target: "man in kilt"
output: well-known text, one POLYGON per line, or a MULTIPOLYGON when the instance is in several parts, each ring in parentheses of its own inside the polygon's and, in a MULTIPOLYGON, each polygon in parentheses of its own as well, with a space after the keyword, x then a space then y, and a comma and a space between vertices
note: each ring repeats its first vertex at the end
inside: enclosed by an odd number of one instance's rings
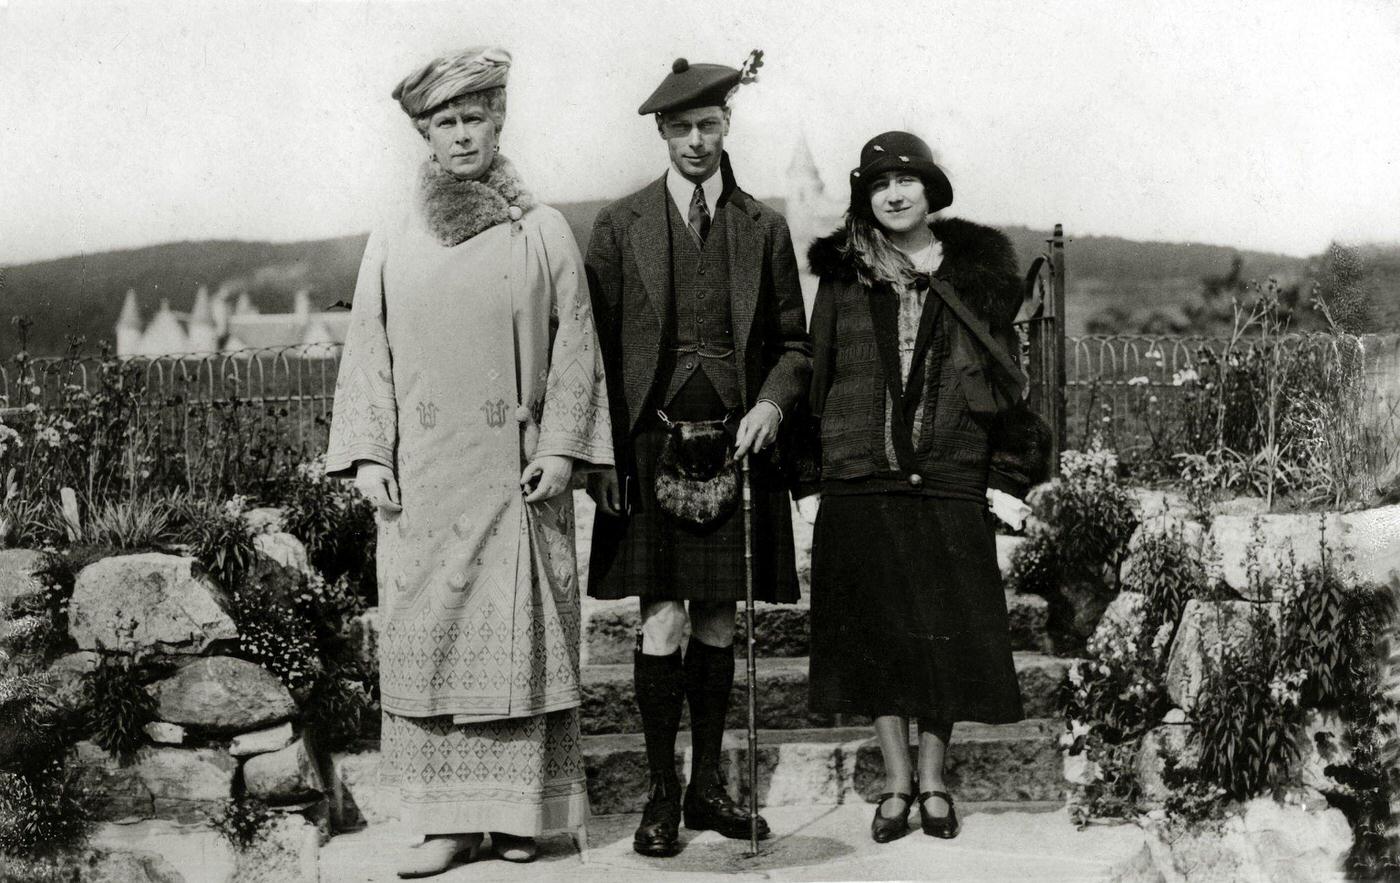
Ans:
MULTIPOLYGON (((685 827, 745 840, 749 834, 748 816, 728 796, 720 769, 721 746, 733 683, 736 602, 745 597, 744 517, 735 511, 733 470, 708 483, 668 481, 663 446, 676 424, 723 427, 733 441, 735 459, 770 449, 782 421, 808 393, 812 356, 793 247, 784 217, 737 187, 724 146, 730 120, 729 99, 740 83, 750 81, 762 55, 755 52, 741 70, 680 59, 638 112, 653 115, 671 165, 654 183, 603 208, 594 223, 586 263, 609 388, 618 468, 590 480, 589 492, 598 505, 591 555, 589 595, 599 599, 640 598, 641 624, 634 660, 635 695, 643 721, 651 789, 633 847, 642 855, 669 856, 678 852, 683 801, 673 753, 683 705, 689 703, 693 756, 683 807, 685 827), (691 635, 682 661, 681 646, 688 614, 691 635), (709 513, 691 519, 677 511, 709 513)), ((788 487, 766 456, 752 458, 755 597, 788 603, 798 600, 788 487)))

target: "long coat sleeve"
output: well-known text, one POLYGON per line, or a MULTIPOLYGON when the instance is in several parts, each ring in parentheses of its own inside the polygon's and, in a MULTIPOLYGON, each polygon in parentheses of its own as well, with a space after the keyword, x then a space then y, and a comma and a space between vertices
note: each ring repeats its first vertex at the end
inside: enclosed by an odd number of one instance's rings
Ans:
POLYGON ((366 460, 394 469, 398 432, 392 358, 387 335, 384 285, 385 237, 380 231, 370 236, 361 263, 351 309, 351 319, 339 367, 326 463, 328 475, 343 477, 352 475, 357 461, 366 460))

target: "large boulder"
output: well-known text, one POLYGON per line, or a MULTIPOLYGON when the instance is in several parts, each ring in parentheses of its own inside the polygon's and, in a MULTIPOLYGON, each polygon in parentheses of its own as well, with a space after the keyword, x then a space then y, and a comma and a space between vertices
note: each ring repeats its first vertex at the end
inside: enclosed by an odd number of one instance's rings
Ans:
POLYGON ((0 549, 0 622, 5 619, 12 604, 17 600, 43 592, 43 584, 33 575, 43 563, 43 552, 25 549, 0 549))
POLYGON ((1192 748, 1190 740, 1190 726, 1183 718, 1170 722, 1164 722, 1146 733, 1139 744, 1135 765, 1142 801, 1149 807, 1160 806, 1172 791, 1164 782, 1165 761, 1168 755, 1172 755, 1180 766, 1195 767, 1199 761, 1199 751, 1192 748))
MULTIPOLYGON (((339 830, 355 828, 365 824, 373 825, 393 821, 399 817, 399 790, 390 782, 384 781, 381 775, 381 755, 377 750, 353 753, 342 753, 331 755, 331 778, 330 808, 332 824, 339 830)), ((593 812, 601 812, 599 805, 595 800, 593 812)), ((590 774, 590 790, 596 777, 590 774)))
POLYGON ((245 757, 277 751, 291 744, 296 737, 291 722, 285 722, 277 726, 257 731, 240 734, 233 738, 229 746, 229 753, 236 757, 245 757))
POLYGON ((1266 585, 1295 564, 1301 566, 1319 563, 1322 559, 1324 537, 1335 548, 1341 537, 1341 526, 1335 515, 1318 513, 1218 516, 1213 520, 1209 536, 1219 560, 1219 571, 1227 585, 1248 600, 1262 600, 1264 586, 1252 584, 1250 577, 1250 550, 1254 548, 1260 581, 1266 585))
POLYGON ((122 767, 103 749, 91 742, 80 742, 76 747, 77 760, 93 777, 93 784, 107 800, 106 815, 110 818, 158 818, 184 822, 200 822, 217 813, 231 794, 236 762, 224 751, 213 748, 148 747, 140 750, 134 763, 122 767))
POLYGON ((82 881, 86 883, 187 883, 186 879, 164 857, 150 852, 114 849, 97 846, 88 846, 76 850, 33 859, 7 856, 0 864, 0 883, 36 883, 40 881, 82 881))
POLYGON ((259 666, 241 659, 220 656, 200 659, 184 666, 172 677, 152 685, 149 689, 158 702, 158 715, 161 720, 214 732, 243 732, 267 727, 291 719, 296 713, 296 704, 285 686, 272 674, 259 666))
POLYGON ((1351 554, 1347 565, 1361 582, 1400 585, 1400 504, 1347 513, 1339 516, 1345 548, 1351 554))
POLYGON ((137 651, 154 650, 170 654, 199 654, 216 641, 234 639, 237 635, 235 624, 225 610, 225 596, 212 582, 194 573, 194 559, 160 553, 143 553, 102 559, 83 569, 77 578, 69 609, 69 633, 81 649, 137 651))
POLYGON ((263 531, 254 536, 254 545, 259 555, 264 557, 282 568, 301 574, 309 574, 313 571, 309 564, 307 549, 301 541, 290 533, 278 531, 263 531))
POLYGON ((61 656, 51 664, 46 673, 52 689, 51 696, 57 704, 65 708, 77 711, 82 709, 86 700, 86 685, 88 678, 99 666, 101 655, 93 651, 78 651, 61 656))
POLYGON ((227 883, 317 883, 321 880, 318 863, 321 836, 317 827, 298 815, 286 814, 279 816, 261 838, 249 849, 235 851, 235 871, 227 883))
POLYGON ((1278 602, 1257 603, 1245 601, 1206 601, 1192 598, 1185 606, 1177 632, 1170 648, 1165 676, 1168 692, 1175 704, 1189 714, 1194 708, 1208 671, 1219 666, 1227 649, 1245 652, 1258 639, 1260 626, 1265 623, 1277 633, 1281 616, 1278 602))
POLYGON ((1163 881, 1248 881, 1252 883, 1304 883, 1342 879, 1341 866, 1352 841, 1351 829, 1340 809, 1328 808, 1323 801, 1279 803, 1268 797, 1254 798, 1217 826, 1170 833, 1160 824, 1148 829, 1146 848, 1109 870, 1108 879, 1122 883, 1143 883, 1163 881))
POLYGON ((1311 513, 1219 516, 1213 521, 1209 534, 1219 557, 1221 572, 1227 584, 1244 597, 1256 600, 1259 593, 1250 585, 1247 552, 1252 543, 1259 550, 1258 561, 1261 578, 1271 580, 1292 565, 1315 565, 1322 561, 1324 542, 1333 561, 1342 565, 1347 577, 1362 582, 1388 583, 1400 577, 1400 504, 1377 508, 1347 513, 1311 513))
POLYGON ((1324 794, 1343 792, 1347 790, 1346 786, 1336 780, 1328 771, 1330 767, 1350 764, 1352 760, 1352 750, 1346 739, 1346 725, 1335 712, 1309 708, 1300 744, 1301 752, 1298 777, 1302 785, 1324 794))
POLYGON ((318 768, 304 740, 300 739, 279 750, 254 756, 244 762, 243 773, 244 783, 249 794, 269 803, 283 804, 321 795, 326 790, 318 768))
POLYGON ((281 532, 285 530, 285 510, 279 507, 259 507, 247 510, 243 516, 245 522, 253 533, 274 532, 281 532))

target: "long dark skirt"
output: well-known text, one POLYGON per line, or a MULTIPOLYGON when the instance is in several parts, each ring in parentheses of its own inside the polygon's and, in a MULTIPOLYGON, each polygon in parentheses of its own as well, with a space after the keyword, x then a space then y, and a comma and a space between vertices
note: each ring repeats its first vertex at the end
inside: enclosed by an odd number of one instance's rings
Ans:
POLYGON ((905 716, 996 723, 1016 722, 1024 718, 1008 631, 1007 611, 990 519, 984 502, 897 494, 827 495, 823 495, 814 532, 811 610, 810 705, 815 712, 905 716))
MULTIPOLYGON (((743 601, 745 594, 743 515, 739 510, 718 524, 702 529, 680 522, 662 510, 655 496, 655 469, 665 435, 661 420, 653 413, 643 415, 633 439, 633 462, 629 490, 630 514, 618 519, 599 512, 595 518, 591 551, 588 595, 602 600, 636 596, 646 600, 743 601)), ((790 497, 759 456, 754 459, 754 545, 755 599, 794 603, 799 597, 792 537, 790 497)), ((666 412, 674 420, 719 419, 727 412, 705 375, 698 374, 680 390, 666 412)))

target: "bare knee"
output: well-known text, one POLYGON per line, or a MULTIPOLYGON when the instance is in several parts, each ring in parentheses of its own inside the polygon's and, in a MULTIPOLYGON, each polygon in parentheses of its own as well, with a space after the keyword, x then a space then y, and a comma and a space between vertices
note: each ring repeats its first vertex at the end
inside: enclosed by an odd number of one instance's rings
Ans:
POLYGON ((727 601, 715 602, 692 601, 690 605, 690 616, 692 637, 711 647, 730 647, 734 642, 736 630, 735 623, 736 603, 727 601))
POLYGON ((679 601, 642 601, 640 613, 643 655, 667 656, 677 651, 680 647, 683 638, 686 619, 684 604, 679 601))

